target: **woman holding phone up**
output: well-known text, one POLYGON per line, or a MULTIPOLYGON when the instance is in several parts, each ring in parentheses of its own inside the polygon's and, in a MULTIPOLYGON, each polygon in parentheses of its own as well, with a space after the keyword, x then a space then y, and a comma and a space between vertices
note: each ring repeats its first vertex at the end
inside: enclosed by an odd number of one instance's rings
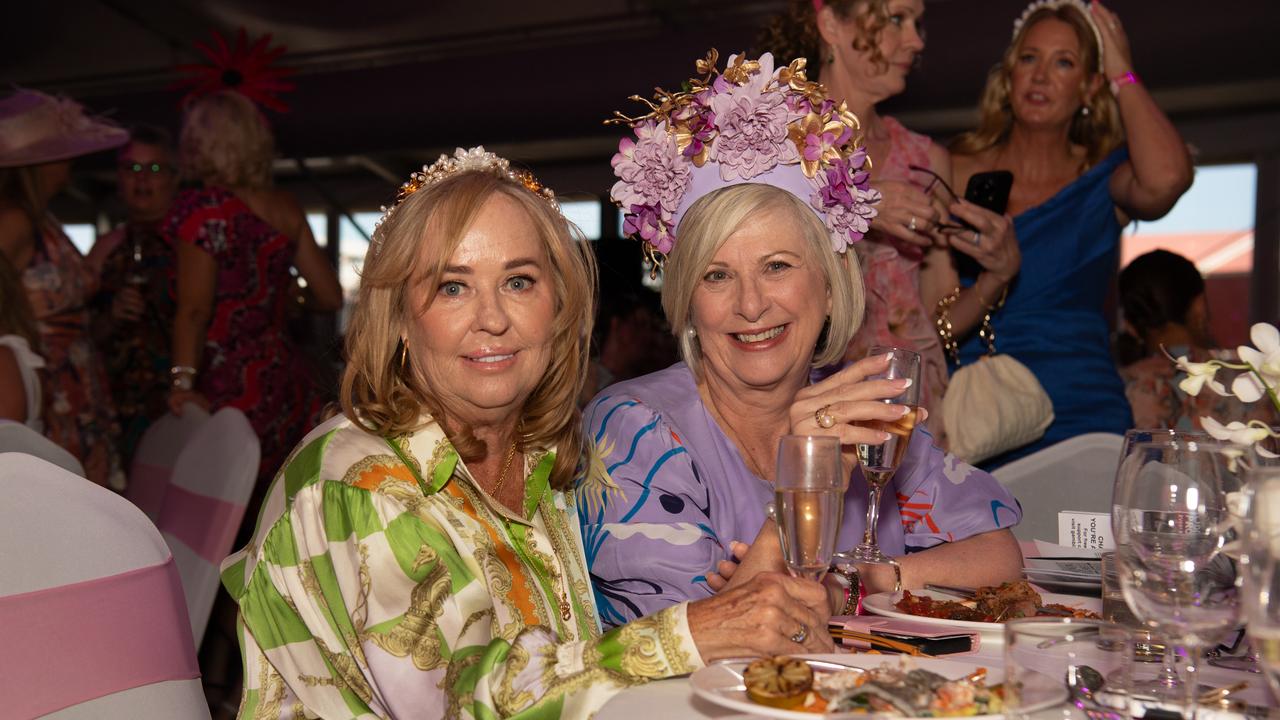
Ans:
MULTIPOLYGON (((1190 185, 1193 171, 1184 142, 1134 74, 1127 38, 1116 16, 1096 1, 1087 6, 1080 0, 1041 0, 1030 4, 1014 25, 1013 40, 989 76, 980 105, 979 128, 958 138, 951 148, 955 187, 964 187, 975 174, 999 169, 1013 172, 1009 204, 1023 260, 1020 276, 1009 288, 1006 304, 991 318, 1000 349, 1033 371, 1053 402, 1055 419, 1041 440, 995 457, 983 465, 988 469, 1070 437, 1089 432, 1122 433, 1133 424, 1122 382, 1110 357, 1104 300, 1116 269, 1121 229, 1130 219, 1153 220, 1166 214, 1190 185)), ((961 364, 968 364, 987 351, 984 342, 971 336, 960 345, 961 364)), ((975 277, 967 272, 951 279, 952 287, 972 286, 975 277)), ((986 245, 986 235, 970 233, 975 245, 986 245)))
POLYGON ((982 315, 982 297, 996 299, 1019 268, 1017 242, 1008 219, 960 199, 942 190, 951 171, 948 153, 924 135, 912 132, 892 117, 878 114, 874 106, 906 90, 906 79, 924 48, 924 0, 792 0, 788 13, 772 22, 761 43, 778 57, 805 57, 808 76, 825 84, 831 100, 844 101, 857 118, 870 156, 876 160, 869 181, 883 195, 869 236, 855 245, 866 288, 866 317, 844 356, 849 362, 863 359, 873 345, 894 346, 913 350, 921 354, 921 403, 928 411, 928 429, 941 447, 946 447, 941 404, 948 377, 945 357, 931 309, 955 287, 947 230, 965 230, 953 247, 974 257, 987 272, 982 283, 964 291, 951 315, 956 332, 965 333, 976 327, 982 315), (981 247, 965 240, 970 234, 952 216, 979 228, 987 242, 981 247))

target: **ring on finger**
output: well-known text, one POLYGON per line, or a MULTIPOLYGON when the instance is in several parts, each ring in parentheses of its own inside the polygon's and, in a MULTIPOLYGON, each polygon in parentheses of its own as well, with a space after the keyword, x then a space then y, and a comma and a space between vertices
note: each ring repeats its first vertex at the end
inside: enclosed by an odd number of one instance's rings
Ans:
POLYGON ((831 406, 828 404, 817 409, 814 416, 816 424, 821 428, 828 429, 834 426, 836 419, 829 412, 831 406))
POLYGON ((789 639, 796 644, 802 644, 808 637, 809 629, 805 624, 801 624, 795 633, 790 636, 789 639))
POLYGON ((975 245, 981 245, 981 237, 982 237, 981 233, 975 230, 973 233, 971 241, 975 245))
POLYGON ((913 215, 912 215, 909 222, 908 227, 909 230, 914 232, 917 228, 917 218, 913 215))

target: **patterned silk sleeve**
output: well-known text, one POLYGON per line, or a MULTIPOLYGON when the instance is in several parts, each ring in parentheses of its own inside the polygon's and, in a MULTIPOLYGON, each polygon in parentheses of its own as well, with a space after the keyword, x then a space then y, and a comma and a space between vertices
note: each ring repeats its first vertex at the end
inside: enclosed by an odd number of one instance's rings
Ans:
POLYGON ((991 475, 938 448, 927 430, 918 427, 913 434, 900 470, 894 479, 900 514, 904 525, 905 543, 908 552, 926 549, 944 542, 958 541, 981 533, 1014 527, 1021 519, 1021 508, 1012 494, 991 475))
POLYGON ((530 542, 525 552, 506 552, 485 542, 500 528, 476 528, 458 511, 469 496, 443 492, 425 497, 406 466, 387 456, 371 457, 346 472, 346 480, 321 476, 323 448, 331 432, 299 448, 278 478, 264 509, 264 518, 278 517, 258 531, 253 544, 224 563, 223 582, 241 607, 245 692, 240 711, 241 718, 487 718, 510 717, 573 718, 590 716, 618 689, 647 680, 689 672, 701 663, 687 627, 684 604, 600 636, 594 625, 569 621, 557 630, 511 617, 510 608, 546 601, 521 597, 520 566, 494 566, 529 559, 542 569, 552 560, 530 542), (506 586, 493 585, 494 577, 506 578, 506 586))
POLYGON ((616 489, 579 504, 579 514, 587 559, 602 623, 608 626, 618 625, 680 602, 705 598, 712 594, 705 578, 717 561, 726 558, 726 547, 711 528, 709 492, 677 432, 647 406, 626 397, 600 399, 589 408, 584 420, 616 489))

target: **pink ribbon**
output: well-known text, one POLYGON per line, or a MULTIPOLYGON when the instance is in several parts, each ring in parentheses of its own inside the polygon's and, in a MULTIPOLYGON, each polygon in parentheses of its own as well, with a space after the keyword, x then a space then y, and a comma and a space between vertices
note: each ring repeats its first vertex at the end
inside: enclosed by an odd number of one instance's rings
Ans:
POLYGON ((172 474, 172 467, 167 467, 135 462, 130 472, 126 497, 153 520, 159 517, 164 504, 166 491, 172 474))
POLYGON ((163 531, 182 541, 198 555, 216 566, 228 553, 245 510, 245 506, 231 503, 220 499, 198 494, 175 484, 170 484, 164 499, 164 504, 157 526, 163 531))
POLYGON ((0 652, 0 698, 4 698, 5 716, 35 717, 128 689, 165 681, 198 678, 200 674, 179 576, 171 556, 163 563, 111 576, 22 594, 0 597, 0 628, 4 628, 3 648, 0 652))

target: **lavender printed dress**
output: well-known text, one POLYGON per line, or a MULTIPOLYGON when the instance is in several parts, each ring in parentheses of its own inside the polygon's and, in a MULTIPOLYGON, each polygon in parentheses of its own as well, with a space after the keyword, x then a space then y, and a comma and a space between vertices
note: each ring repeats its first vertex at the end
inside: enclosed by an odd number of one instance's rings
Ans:
MULTIPOLYGON (((616 487, 578 505, 583 541, 601 619, 606 626, 618 625, 678 603, 711 596, 705 577, 719 561, 728 558, 730 541, 752 542, 765 518, 765 505, 774 498, 771 484, 748 470, 736 448, 707 412, 688 367, 680 362, 667 369, 605 388, 584 410, 584 423, 616 487)), ((926 430, 917 427, 899 471, 887 489, 878 528, 878 543, 892 557, 1018 524, 1022 515, 1016 499, 991 476, 938 449, 926 430)), ((869 490, 860 472, 854 471, 846 497, 838 547, 848 550, 862 540, 869 490)))

